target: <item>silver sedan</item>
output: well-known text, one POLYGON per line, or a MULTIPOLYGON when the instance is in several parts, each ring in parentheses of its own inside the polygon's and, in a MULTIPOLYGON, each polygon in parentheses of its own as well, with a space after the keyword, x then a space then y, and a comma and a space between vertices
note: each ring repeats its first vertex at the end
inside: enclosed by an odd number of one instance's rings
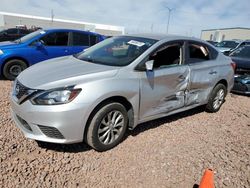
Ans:
POLYGON ((226 95, 232 88, 234 80, 234 65, 230 59, 222 54, 208 43, 197 39, 185 37, 164 35, 125 35, 107 39, 83 52, 75 55, 48 60, 30 67, 21 73, 15 81, 11 97, 11 106, 12 116, 16 124, 22 131, 26 137, 34 140, 57 143, 73 143, 85 141, 89 145, 99 151, 104 151, 112 148, 121 142, 127 129, 132 129, 141 123, 187 110, 204 104, 208 112, 217 112, 223 103, 226 95))

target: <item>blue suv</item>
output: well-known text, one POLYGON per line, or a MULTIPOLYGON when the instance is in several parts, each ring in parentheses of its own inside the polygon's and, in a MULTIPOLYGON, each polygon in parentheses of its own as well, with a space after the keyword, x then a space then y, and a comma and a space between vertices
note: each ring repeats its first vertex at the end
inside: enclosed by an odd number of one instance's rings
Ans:
POLYGON ((15 79, 21 71, 34 64, 48 59, 53 58, 75 54, 80 52, 86 48, 95 44, 105 39, 105 37, 99 34, 94 33, 85 31, 68 29, 50 29, 48 30, 39 30, 29 34, 21 38, 11 42, 0 42, 0 76, 4 75, 3 76, 7 79, 11 80, 15 79))

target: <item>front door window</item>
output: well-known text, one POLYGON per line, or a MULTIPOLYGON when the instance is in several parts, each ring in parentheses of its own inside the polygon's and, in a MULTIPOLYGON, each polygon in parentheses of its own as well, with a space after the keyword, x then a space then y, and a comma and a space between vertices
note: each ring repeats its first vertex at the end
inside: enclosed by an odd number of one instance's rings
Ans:
POLYGON ((67 46, 68 44, 68 32, 57 32, 53 33, 50 33, 40 39, 40 41, 44 44, 42 45, 49 46, 67 46))

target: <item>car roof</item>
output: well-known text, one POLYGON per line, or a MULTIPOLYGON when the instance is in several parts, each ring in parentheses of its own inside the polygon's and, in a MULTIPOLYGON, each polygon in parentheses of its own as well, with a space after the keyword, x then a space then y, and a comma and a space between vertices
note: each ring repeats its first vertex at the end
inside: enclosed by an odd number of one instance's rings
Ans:
POLYGON ((159 40, 193 40, 201 42, 205 42, 205 41, 192 37, 181 36, 179 35, 163 34, 157 34, 147 33, 143 33, 141 34, 131 34, 121 35, 123 36, 138 37, 143 38, 147 38, 157 40, 161 41, 159 40))
POLYGON ((55 28, 51 29, 40 29, 42 30, 50 32, 53 31, 61 31, 74 32, 72 31, 78 32, 82 32, 94 34, 98 35, 102 35, 101 34, 89 31, 77 29, 68 29, 58 28, 55 28))

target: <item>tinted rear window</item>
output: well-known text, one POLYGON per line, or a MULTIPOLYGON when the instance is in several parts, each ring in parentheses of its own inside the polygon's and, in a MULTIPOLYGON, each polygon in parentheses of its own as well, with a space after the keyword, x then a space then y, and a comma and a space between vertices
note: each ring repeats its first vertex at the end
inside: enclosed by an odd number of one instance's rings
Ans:
POLYGON ((89 46, 89 35, 84 33, 73 32, 73 42, 72 40, 73 46, 89 46))
POLYGON ((7 34, 18 34, 18 30, 16 29, 8 29, 7 32, 7 34))
POLYGON ((94 35, 90 35, 90 44, 91 46, 97 43, 98 43, 98 37, 94 35))

